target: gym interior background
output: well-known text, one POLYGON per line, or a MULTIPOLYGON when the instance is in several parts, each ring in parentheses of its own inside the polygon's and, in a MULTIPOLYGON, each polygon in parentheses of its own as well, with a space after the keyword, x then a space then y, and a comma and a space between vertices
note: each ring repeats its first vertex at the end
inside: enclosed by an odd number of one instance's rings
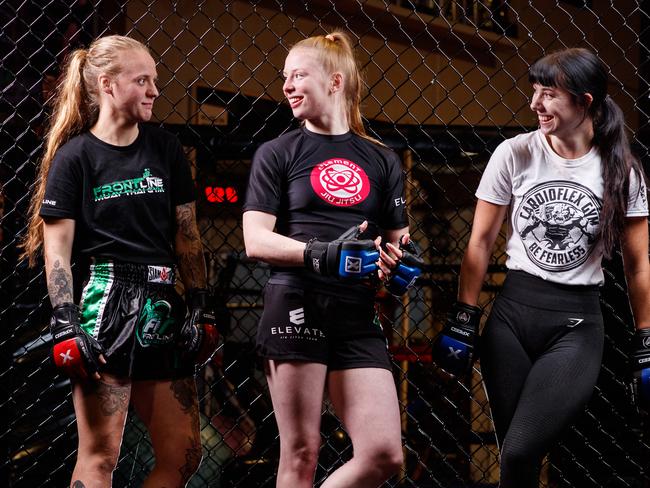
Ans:
MULTIPOLYGON (((380 289, 376 300, 394 358, 394 374, 401 406, 405 461, 401 474, 385 485, 397 487, 496 487, 498 482, 498 453, 478 364, 471 376, 457 381, 430 364, 430 341, 440 329, 450 303, 454 300, 460 261, 469 236, 475 189, 492 150, 505 138, 535 128, 535 117, 528 107, 531 90, 527 80, 527 66, 546 53, 563 47, 584 46, 596 51, 611 69, 610 95, 623 107, 635 151, 648 171, 650 2, 630 0, 341 0, 178 0, 0 0, 0 124, 0 181, 1 185, 0 274, 0 485, 10 487, 65 486, 75 461, 76 434, 68 381, 56 373, 49 360, 48 303, 41 266, 31 271, 18 256, 17 242, 25 229, 27 205, 42 144, 49 99, 65 55, 97 36, 110 33, 127 34, 147 43, 158 63, 161 96, 155 104, 155 123, 179 135, 193 166, 198 195, 198 216, 208 265, 210 286, 218 301, 225 340, 216 357, 199 375, 204 461, 190 487, 273 487, 279 444, 270 400, 252 343, 262 304, 260 293, 268 275, 268 267, 246 258, 242 239, 241 209, 251 157, 258 145, 297 125, 282 97, 281 70, 291 44, 307 36, 343 29, 352 35, 369 91, 362 102, 369 131, 399 153, 407 176, 406 194, 413 237, 423 248, 427 269, 408 296, 399 300, 380 289)), ((607 266, 602 301, 606 324, 606 349, 599 382, 590 404, 545 460, 542 487, 650 487, 649 428, 632 406, 625 390, 628 377, 626 356, 633 328, 619 254, 607 266)), ((140 421, 130 414, 114 487, 138 486, 154 461, 140 421)), ((322 423, 323 446, 316 480, 320 480, 352 455, 348 437, 326 403, 322 423)), ((502 234, 481 295, 481 304, 487 310, 505 275, 502 234)))

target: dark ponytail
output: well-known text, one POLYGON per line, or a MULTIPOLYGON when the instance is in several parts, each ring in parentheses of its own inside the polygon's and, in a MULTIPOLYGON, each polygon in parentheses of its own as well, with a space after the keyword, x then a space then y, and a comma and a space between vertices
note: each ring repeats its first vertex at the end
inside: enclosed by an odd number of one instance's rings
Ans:
POLYGON ((642 170, 639 163, 631 153, 627 134, 624 127, 624 115, 619 106, 607 95, 601 105, 596 111, 593 118, 594 136, 594 144, 599 150, 603 161, 602 172, 604 187, 604 195, 600 218, 600 233, 606 257, 611 257, 611 253, 619 237, 623 233, 628 204, 630 172, 634 170, 638 181, 642 181, 642 170))
POLYGON ((593 122, 594 137, 592 143, 598 150, 602 160, 603 200, 600 216, 600 226, 597 238, 601 241, 605 257, 610 257, 619 238, 624 230, 628 204, 630 176, 632 170, 640 183, 643 178, 643 172, 639 161, 632 155, 627 134, 625 130, 623 112, 607 93, 608 74, 604 63, 591 51, 581 48, 575 48, 559 51, 545 56, 532 65, 529 71, 529 81, 543 86, 558 87, 568 91, 576 104, 586 108, 585 116, 590 116, 593 122), (590 94, 592 98, 590 105, 585 94, 590 94))

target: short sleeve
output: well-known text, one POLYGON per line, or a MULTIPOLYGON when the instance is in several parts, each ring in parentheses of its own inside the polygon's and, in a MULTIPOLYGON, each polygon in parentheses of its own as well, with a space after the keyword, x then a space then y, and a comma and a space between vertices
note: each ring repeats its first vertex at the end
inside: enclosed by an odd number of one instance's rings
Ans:
POLYGON ((281 163, 276 152, 271 144, 267 143, 259 147, 253 157, 247 188, 245 202, 243 210, 248 211, 252 210, 265 212, 276 216, 280 208, 282 191, 284 184, 284 180, 281 163))
POLYGON ((511 147, 508 141, 503 141, 495 150, 491 157, 481 178, 476 194, 479 199, 499 205, 506 205, 510 204, 512 196, 512 180, 510 168, 512 168, 513 159, 511 147))
POLYGON ((640 178, 636 171, 631 171, 630 177, 627 215, 628 217, 637 216, 648 216, 648 210, 647 189, 646 184, 643 178, 640 178))
POLYGON ((181 144, 175 136, 169 136, 173 138, 173 148, 172 152, 173 156, 171 163, 171 173, 172 203, 176 206, 192 202, 196 200, 196 191, 189 163, 183 151, 181 144))
POLYGON ((79 159, 68 154, 64 151, 59 150, 53 159, 48 173, 45 193, 39 215, 45 217, 77 219, 82 206, 81 196, 83 185, 83 179, 79 159))
POLYGON ((408 221, 405 208, 404 187, 404 175, 401 162, 397 154, 391 151, 387 163, 387 177, 385 198, 382 204, 382 217, 379 225, 382 229, 391 230, 399 229, 408 226, 408 221))

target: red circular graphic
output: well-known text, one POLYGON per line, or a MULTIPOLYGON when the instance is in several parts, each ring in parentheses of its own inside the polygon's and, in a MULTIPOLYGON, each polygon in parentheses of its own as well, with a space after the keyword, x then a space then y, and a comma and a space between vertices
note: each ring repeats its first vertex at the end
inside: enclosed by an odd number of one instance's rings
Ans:
POLYGON ((313 189, 320 198, 332 205, 344 207, 355 205, 360 203, 366 199, 370 191, 370 185, 368 177, 364 170, 356 164, 348 160, 340 158, 333 158, 317 164, 312 170, 311 175, 311 184, 313 189))

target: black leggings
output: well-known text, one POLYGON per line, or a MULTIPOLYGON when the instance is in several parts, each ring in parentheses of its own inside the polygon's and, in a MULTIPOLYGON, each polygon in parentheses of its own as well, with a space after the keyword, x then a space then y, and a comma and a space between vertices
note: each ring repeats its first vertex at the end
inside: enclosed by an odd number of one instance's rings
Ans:
POLYGON ((571 421, 585 406, 592 394, 601 366, 604 334, 597 287, 571 286, 554 284, 520 271, 509 271, 504 288, 495 302, 481 339, 481 366, 500 449, 501 488, 538 488, 541 460, 571 421))

